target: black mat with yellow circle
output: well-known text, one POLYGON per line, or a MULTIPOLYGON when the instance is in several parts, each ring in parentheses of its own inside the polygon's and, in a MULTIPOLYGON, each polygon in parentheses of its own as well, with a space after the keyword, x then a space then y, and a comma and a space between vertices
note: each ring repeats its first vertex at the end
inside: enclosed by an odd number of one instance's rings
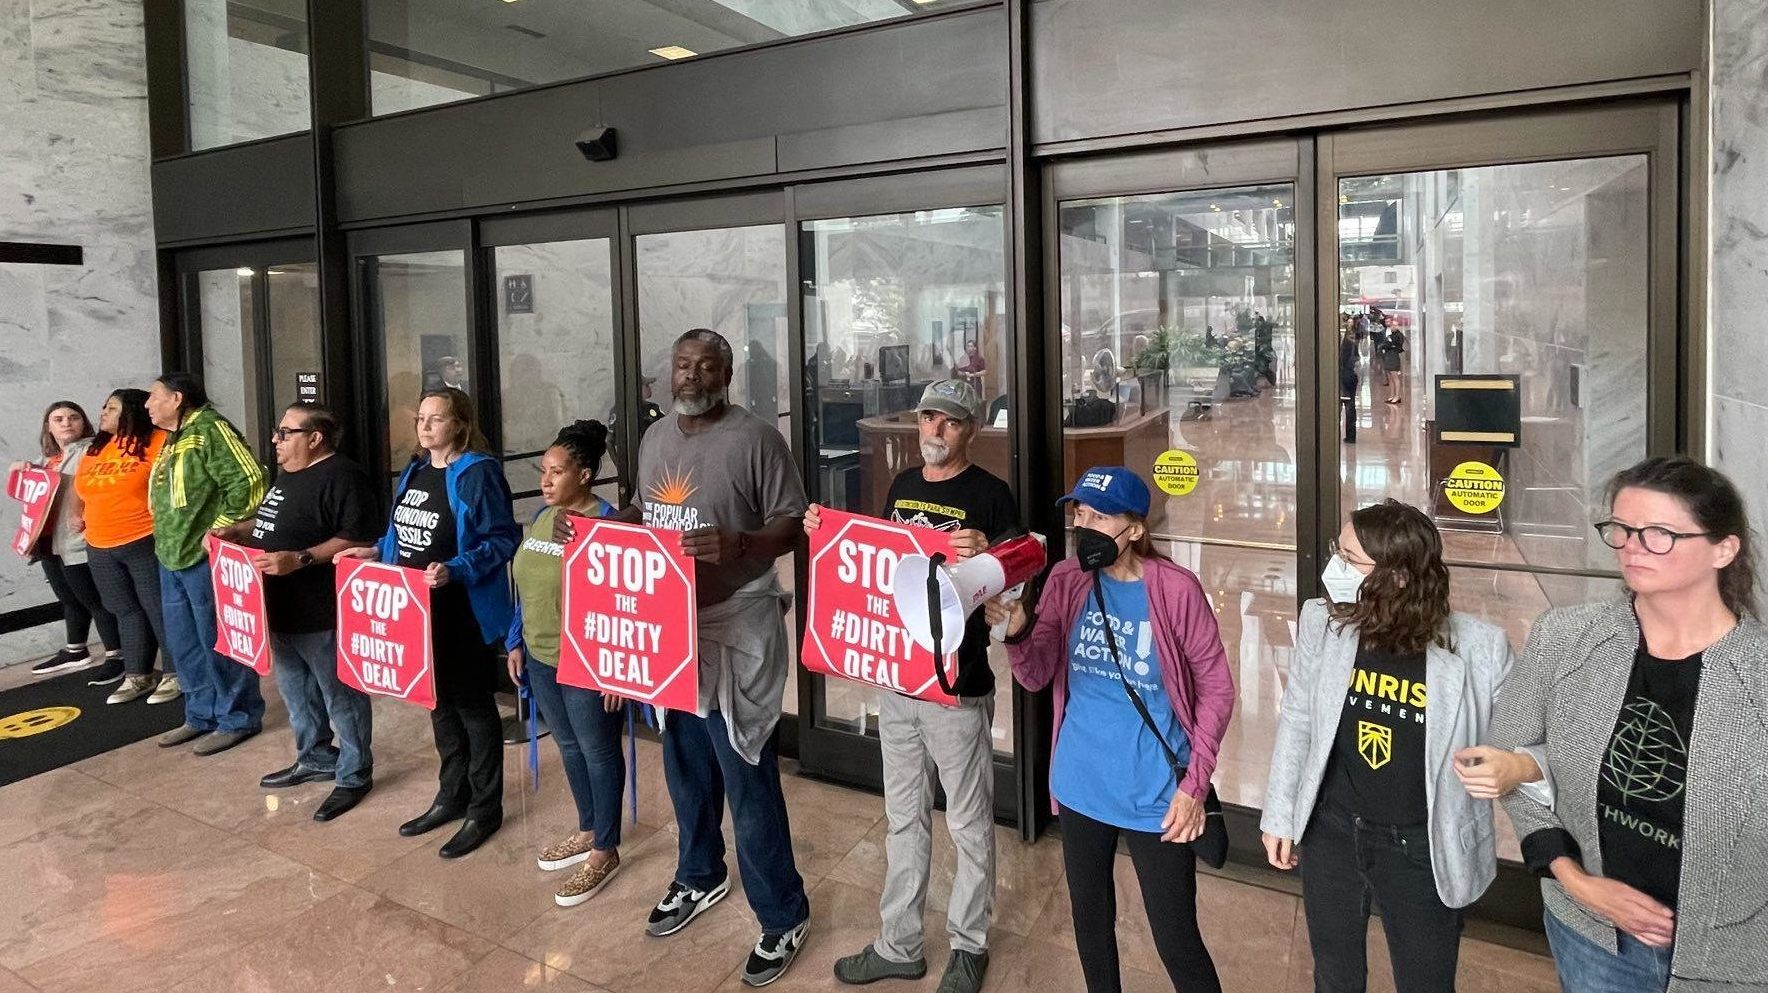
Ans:
POLYGON ((45 679, 0 692, 0 787, 166 732, 183 724, 184 710, 182 698, 151 706, 144 697, 126 704, 107 705, 105 701, 118 685, 87 686, 96 669, 87 669, 45 679))

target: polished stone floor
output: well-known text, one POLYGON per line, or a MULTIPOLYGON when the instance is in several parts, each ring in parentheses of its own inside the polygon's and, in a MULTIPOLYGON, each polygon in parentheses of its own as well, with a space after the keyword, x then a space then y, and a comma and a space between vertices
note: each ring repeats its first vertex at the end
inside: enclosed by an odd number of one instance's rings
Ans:
MULTIPOLYGON (((433 795, 435 762, 423 711, 382 700, 376 707, 377 790, 358 809, 327 825, 309 818, 329 787, 318 783, 275 794, 257 789, 257 777, 290 761, 287 721, 273 698, 263 735, 228 753, 206 759, 143 742, 0 789, 0 993, 373 991, 585 991, 694 993, 742 988, 735 974, 757 933, 740 892, 673 939, 645 938, 642 920, 674 869, 675 839, 656 745, 640 744, 639 823, 625 828, 622 869, 599 897, 573 909, 555 907, 551 894, 562 877, 535 869, 535 852, 570 829, 573 817, 553 745, 543 740, 541 789, 530 791, 522 750, 506 751, 506 826, 485 848, 455 863, 434 855, 444 836, 400 839, 396 824, 422 810, 433 795)), ((813 932, 800 960, 774 990, 832 990, 831 962, 873 938, 883 866, 882 802, 874 796, 789 775, 785 782, 800 867, 811 890, 813 932)), ((1082 990, 1057 838, 1024 845, 1010 829, 999 828, 1000 862, 991 992, 1082 990)), ((1228 990, 1261 993, 1311 989, 1310 955, 1296 897, 1270 889, 1210 876, 1200 883, 1203 928, 1228 990)), ((1478 991, 1548 991, 1556 988, 1547 958, 1470 936, 1463 944, 1461 987, 1478 991)), ((1127 857, 1119 857, 1120 935, 1128 991, 1165 990, 1127 857)), ((932 990, 947 952, 940 913, 953 873, 952 848, 938 828, 927 950, 936 967, 925 981, 890 988, 932 990)), ((1392 989, 1379 926, 1371 928, 1372 991, 1392 989)), ((0 689, 29 677, 14 667, 0 671, 0 689)))

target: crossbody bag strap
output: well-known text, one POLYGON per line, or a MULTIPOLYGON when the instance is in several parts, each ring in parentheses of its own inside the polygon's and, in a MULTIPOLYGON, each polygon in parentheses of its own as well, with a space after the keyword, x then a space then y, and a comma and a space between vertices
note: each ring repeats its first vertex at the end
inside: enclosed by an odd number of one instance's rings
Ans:
POLYGON ((1133 706, 1148 729, 1159 744, 1177 783, 1183 780, 1186 770, 1180 763, 1177 754, 1167 741, 1152 716, 1140 694, 1129 680, 1119 658, 1119 653, 1109 614, 1103 598, 1101 573, 1094 572, 1093 594, 1100 613, 1111 658, 1120 675, 1120 681, 1133 706))

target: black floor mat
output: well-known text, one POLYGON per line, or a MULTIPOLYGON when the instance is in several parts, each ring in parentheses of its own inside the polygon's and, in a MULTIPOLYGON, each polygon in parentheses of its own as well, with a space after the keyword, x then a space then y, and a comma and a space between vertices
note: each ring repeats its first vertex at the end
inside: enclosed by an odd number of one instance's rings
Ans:
POLYGON ((96 669, 85 669, 0 692, 0 787, 153 736, 182 725, 184 714, 183 699, 149 706, 144 697, 127 704, 111 706, 104 702, 117 685, 87 686, 96 669))

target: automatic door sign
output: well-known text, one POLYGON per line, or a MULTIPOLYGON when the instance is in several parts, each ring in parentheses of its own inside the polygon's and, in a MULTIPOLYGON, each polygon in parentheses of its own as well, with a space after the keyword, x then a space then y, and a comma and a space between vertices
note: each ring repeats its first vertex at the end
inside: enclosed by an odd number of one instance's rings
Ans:
POLYGON ((264 592, 264 578, 253 565, 254 551, 233 543, 213 538, 210 543, 210 571, 218 633, 215 651, 252 669, 261 676, 270 674, 271 664, 267 641, 267 623, 264 592))
POLYGON ((1199 476, 1199 468, 1195 459, 1187 450, 1171 449, 1162 453, 1156 458, 1152 471, 1154 481, 1163 492, 1171 496, 1186 496, 1195 489, 1199 476))
POLYGON ((20 522, 12 541, 12 551, 21 556, 28 556, 40 536, 50 515, 61 479, 60 474, 37 466, 25 466, 11 473, 7 481, 7 493, 22 506, 20 522))
POLYGON ((1469 461, 1458 464, 1442 485, 1444 495, 1452 506, 1463 513, 1476 516, 1495 512, 1503 502, 1505 489, 1503 477, 1495 467, 1482 462, 1469 461))
POLYGON ((680 551, 680 532, 598 519, 577 522, 577 534, 565 551, 558 681, 662 708, 695 712, 699 701, 698 624, 693 560, 680 551))
MULTIPOLYGON (((893 581, 897 565, 904 556, 943 553, 949 561, 957 558, 946 533, 927 528, 902 525, 825 508, 821 511, 822 525, 811 535, 806 630, 800 658, 808 670, 949 705, 957 702, 940 688, 931 650, 916 644, 895 608, 893 581)), ((963 636, 962 628, 946 633, 954 649, 944 660, 949 680, 957 676, 956 646, 963 636)))
POLYGON ((337 671, 342 682, 363 692, 405 700, 432 710, 437 706, 430 618, 430 592, 422 571, 358 559, 340 559, 337 564, 337 671))

